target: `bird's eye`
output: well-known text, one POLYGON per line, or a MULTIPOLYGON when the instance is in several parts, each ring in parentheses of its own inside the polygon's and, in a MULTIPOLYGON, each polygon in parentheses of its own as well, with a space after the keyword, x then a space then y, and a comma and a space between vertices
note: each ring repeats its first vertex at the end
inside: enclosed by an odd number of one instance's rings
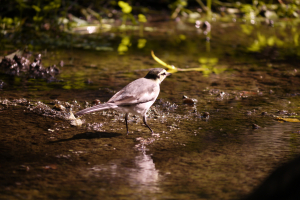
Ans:
POLYGON ((164 75, 165 77, 166 73, 165 72, 160 75, 164 75))

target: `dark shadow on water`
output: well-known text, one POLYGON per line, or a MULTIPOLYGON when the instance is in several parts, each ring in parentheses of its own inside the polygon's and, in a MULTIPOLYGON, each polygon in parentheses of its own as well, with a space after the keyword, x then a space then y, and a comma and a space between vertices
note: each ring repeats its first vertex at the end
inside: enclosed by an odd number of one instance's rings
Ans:
POLYGON ((82 133, 74 135, 72 138, 56 140, 57 141, 50 141, 48 142, 49 144, 63 142, 75 140, 86 139, 103 138, 111 138, 120 136, 123 134, 118 133, 102 132, 84 132, 86 133, 82 133))
POLYGON ((299 156, 294 159, 286 163, 279 167, 267 178, 266 178, 264 182, 246 198, 243 200, 256 200, 260 199, 267 200, 272 200, 276 199, 281 200, 296 200, 300 199, 300 156, 299 156))

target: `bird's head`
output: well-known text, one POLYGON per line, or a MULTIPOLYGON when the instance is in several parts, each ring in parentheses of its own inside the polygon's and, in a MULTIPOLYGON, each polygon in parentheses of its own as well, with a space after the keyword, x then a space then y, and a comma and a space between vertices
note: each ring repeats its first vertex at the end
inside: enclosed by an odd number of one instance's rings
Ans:
POLYGON ((145 77, 145 78, 154 80, 158 82, 160 84, 166 77, 171 75, 171 73, 168 73, 165 69, 161 68, 154 68, 152 69, 151 69, 145 77))

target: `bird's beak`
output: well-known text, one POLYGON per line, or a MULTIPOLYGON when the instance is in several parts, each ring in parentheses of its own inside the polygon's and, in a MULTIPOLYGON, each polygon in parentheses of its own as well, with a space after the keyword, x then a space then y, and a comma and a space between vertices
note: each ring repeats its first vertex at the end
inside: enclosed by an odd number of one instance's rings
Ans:
POLYGON ((167 73, 166 75, 167 77, 173 75, 171 73, 167 73))

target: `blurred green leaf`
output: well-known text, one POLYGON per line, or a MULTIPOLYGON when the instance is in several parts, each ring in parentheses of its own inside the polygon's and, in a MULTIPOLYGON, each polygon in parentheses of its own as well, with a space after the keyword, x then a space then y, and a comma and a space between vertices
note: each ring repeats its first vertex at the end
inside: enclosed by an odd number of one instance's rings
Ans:
POLYGON ((203 75, 204 77, 208 77, 212 72, 212 71, 208 66, 204 65, 202 67, 201 65, 203 75))
POLYGON ((70 86, 70 81, 65 82, 67 83, 61 88, 68 90, 72 89, 71 84, 70 86))
POLYGON ((131 45, 129 36, 124 36, 121 41, 121 42, 118 47, 118 50, 117 50, 121 55, 128 51, 128 46, 129 46, 131 45))
POLYGON ((186 40, 186 36, 184 34, 180 34, 179 37, 180 40, 186 40))
POLYGON ((265 46, 267 42, 266 37, 259 32, 257 34, 259 44, 262 46, 265 46))
POLYGON ((54 10, 60 7, 61 3, 61 0, 55 0, 51 2, 47 5, 43 7, 43 10, 47 12, 48 11, 54 10))
POLYGON ((208 59, 204 57, 200 57, 202 58, 199 58, 199 62, 202 64, 206 64, 208 59))
POLYGON ((261 47, 259 41, 257 40, 255 40, 251 46, 246 49, 249 51, 256 52, 260 51, 261 47))
POLYGON ((284 41, 283 41, 278 38, 276 38, 275 42, 278 47, 283 46, 285 44, 284 41))
POLYGON ((269 37, 267 40, 268 47, 269 46, 274 46, 276 38, 274 37, 276 36, 271 36, 273 37, 269 37))
POLYGON ((121 44, 128 46, 130 44, 130 40, 129 36, 126 36, 122 38, 121 44))
POLYGON ((223 73, 227 68, 225 67, 214 67, 213 70, 214 73, 218 75, 219 74, 223 73))
POLYGON ((128 51, 128 47, 125 45, 121 44, 118 46, 118 50, 116 50, 120 53, 118 54, 123 54, 128 51))
POLYGON ((32 5, 32 7, 36 12, 40 12, 41 10, 38 6, 34 5, 32 5))
POLYGON ((246 24, 241 24, 240 26, 242 30, 245 34, 250 35, 252 33, 253 29, 254 29, 252 25, 246 24))
POLYGON ((218 58, 210 58, 209 61, 210 64, 214 65, 218 63, 218 58))
POLYGON ((242 5, 240 10, 242 11, 240 12, 249 13, 253 11, 254 11, 254 7, 252 5, 248 4, 244 4, 242 5))
POLYGON ((132 7, 127 3, 123 1, 118 1, 118 5, 121 7, 122 11, 122 12, 127 14, 131 12, 132 11, 132 7))
POLYGON ((34 16, 33 19, 35 22, 39 22, 43 20, 43 17, 42 16, 38 17, 40 16, 34 16))
POLYGON ((16 0, 17 4, 18 3, 21 8, 26 8, 27 6, 24 2, 26 1, 23 0, 16 0))
POLYGON ((201 57, 200 59, 199 57, 199 61, 201 64, 205 64, 214 65, 218 63, 218 58, 211 58, 201 57))
POLYGON ((44 6, 43 9, 44 11, 48 11, 52 9, 51 8, 48 4, 47 6, 44 6))
POLYGON ((138 39, 138 43, 137 47, 140 49, 144 48, 144 47, 146 44, 147 40, 145 39, 138 39))
POLYGON ((293 40, 294 39, 295 46, 298 46, 299 44, 299 33, 295 33, 293 40))
POLYGON ((13 19, 12 18, 8 18, 6 17, 4 18, 3 18, 2 22, 8 25, 12 24, 13 23, 13 19))
POLYGON ((146 15, 140 14, 138 16, 138 21, 143 23, 147 22, 147 20, 145 16, 146 15))

